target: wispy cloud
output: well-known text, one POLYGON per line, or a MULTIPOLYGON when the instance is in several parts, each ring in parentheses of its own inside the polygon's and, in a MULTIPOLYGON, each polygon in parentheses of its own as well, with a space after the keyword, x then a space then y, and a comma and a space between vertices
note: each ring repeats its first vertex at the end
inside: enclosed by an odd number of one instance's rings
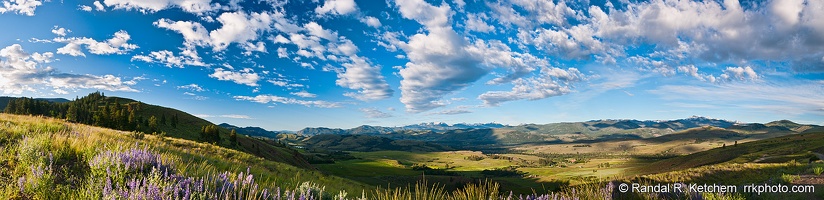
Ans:
POLYGON ((665 85, 649 91, 651 93, 659 95, 663 100, 677 100, 710 103, 714 104, 741 108, 745 108, 749 110, 767 110, 772 112, 796 115, 807 114, 811 114, 824 115, 824 88, 813 82, 793 83, 739 83, 719 84, 697 85, 665 85))
POLYGON ((392 115, 388 113, 384 112, 374 108, 361 108, 360 111, 364 113, 367 118, 387 118, 392 117, 392 115))
POLYGON ((329 108, 333 108, 342 107, 341 103, 318 100, 314 101, 300 100, 273 95, 258 95, 253 97, 249 96, 234 96, 233 98, 237 100, 242 100, 255 102, 263 104, 270 103, 295 104, 311 107, 329 108))

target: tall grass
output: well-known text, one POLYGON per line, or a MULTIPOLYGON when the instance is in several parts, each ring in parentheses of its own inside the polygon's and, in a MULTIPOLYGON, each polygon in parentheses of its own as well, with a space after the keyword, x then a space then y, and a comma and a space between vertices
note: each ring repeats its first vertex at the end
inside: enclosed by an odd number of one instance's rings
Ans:
POLYGON ((324 193, 338 193, 342 191, 361 191, 367 187, 355 182, 267 160, 241 152, 212 145, 172 138, 160 138, 149 134, 142 138, 133 138, 129 133, 71 123, 48 118, 0 114, 0 199, 102 199, 130 199, 147 196, 161 197, 161 199, 188 199, 178 195, 185 188, 190 191, 192 199, 225 199, 227 194, 236 199, 256 199, 289 198, 333 196, 324 193), (242 182, 238 176, 243 173, 242 182), (232 189, 222 189, 225 185, 232 189), (253 198, 253 194, 260 195, 253 198))
POLYGON ((819 176, 823 173, 821 172, 824 172, 824 167, 818 166, 816 167, 815 167, 812 169, 814 174, 817 176, 819 176))

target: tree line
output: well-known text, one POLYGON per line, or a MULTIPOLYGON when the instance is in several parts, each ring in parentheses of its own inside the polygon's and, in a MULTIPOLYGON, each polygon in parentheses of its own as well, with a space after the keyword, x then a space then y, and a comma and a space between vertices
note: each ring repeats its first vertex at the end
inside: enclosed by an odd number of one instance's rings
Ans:
POLYGON ((3 112, 11 114, 28 115, 39 115, 63 119, 73 122, 126 131, 135 131, 153 133, 158 131, 158 126, 163 125, 168 125, 176 129, 179 122, 177 114, 167 118, 166 114, 159 117, 152 115, 147 118, 136 114, 141 108, 143 104, 139 102, 131 102, 123 104, 113 101, 109 101, 102 92, 95 92, 81 98, 77 98, 73 101, 62 103, 57 103, 44 100, 39 100, 32 98, 19 98, 11 99, 3 112))

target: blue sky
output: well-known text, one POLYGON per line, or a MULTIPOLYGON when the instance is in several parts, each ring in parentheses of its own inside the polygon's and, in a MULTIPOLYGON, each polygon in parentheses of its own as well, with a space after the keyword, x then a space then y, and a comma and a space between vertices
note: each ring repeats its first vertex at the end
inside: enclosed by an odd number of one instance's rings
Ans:
POLYGON ((97 90, 154 104, 180 109, 216 123, 226 122, 242 126, 257 126, 272 130, 298 130, 304 127, 355 127, 363 124, 393 126, 426 122, 469 123, 497 122, 506 124, 543 123, 600 119, 678 119, 695 115, 747 122, 766 122, 787 118, 801 123, 824 124, 824 2, 812 0, 757 1, 740 3, 734 0, 701 2, 669 0, 645 1, 539 1, 517 0, 483 1, 463 0, 449 1, 398 0, 376 1, 330 0, 301 1, 123 0, 82 1, 1 0, 0 11, 0 87, 0 95, 74 98, 97 90))

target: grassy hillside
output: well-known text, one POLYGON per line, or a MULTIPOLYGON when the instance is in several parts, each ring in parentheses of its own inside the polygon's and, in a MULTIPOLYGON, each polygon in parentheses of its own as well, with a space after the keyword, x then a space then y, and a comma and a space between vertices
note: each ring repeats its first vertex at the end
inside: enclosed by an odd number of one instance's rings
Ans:
POLYGON ((441 151, 450 150, 450 148, 440 145, 422 141, 404 140, 393 140, 385 137, 365 135, 345 135, 324 134, 313 136, 303 142, 307 148, 344 151, 383 151, 387 150, 408 151, 416 152, 441 151))
POLYGON ((824 153, 824 132, 810 133, 789 135, 780 137, 749 142, 728 144, 722 147, 709 150, 663 160, 651 164, 647 167, 639 168, 639 171, 647 173, 656 173, 675 170, 680 170, 714 164, 723 163, 773 162, 784 162, 792 160, 807 161, 818 159, 814 153, 824 153))
POLYGON ((255 137, 278 138, 277 137, 279 133, 274 131, 269 131, 259 127, 239 127, 225 123, 222 123, 217 126, 219 126, 228 129, 235 129, 239 135, 240 134, 255 137))
POLYGON ((532 144, 520 145, 512 148, 512 149, 528 153, 558 153, 562 154, 593 153, 621 155, 685 155, 733 144, 753 141, 789 135, 798 133, 790 130, 773 127, 765 127, 761 129, 740 129, 709 127, 699 127, 651 138, 632 138, 601 140, 579 140, 567 143, 543 144, 532 144))
MULTIPOLYGON (((201 135, 201 127, 213 125, 213 123, 179 110, 155 105, 147 104, 134 100, 126 98, 104 96, 100 93, 93 93, 87 96, 71 102, 58 103, 34 99, 34 103, 16 106, 24 108, 19 110, 30 111, 32 113, 17 113, 22 114, 45 115, 62 118, 68 118, 70 108, 79 108, 73 120, 90 124, 122 130, 150 133, 163 134, 168 137, 178 138, 195 141, 206 141, 201 135), (150 122, 153 117, 156 121, 156 127, 152 127, 150 122), (24 109, 26 107, 34 107, 37 109, 24 109), (177 123, 172 122, 174 117, 177 123)), ((241 136, 237 138, 237 142, 229 141, 230 130, 221 127, 217 127, 220 138, 215 144, 225 147, 243 151, 271 160, 285 163, 305 168, 314 168, 296 151, 286 146, 278 146, 263 142, 253 138, 241 136)))
MULTIPOLYGON (((267 143, 262 140, 249 137, 238 137, 237 144, 231 143, 228 139, 230 130, 218 126, 222 140, 218 145, 239 150, 271 160, 285 163, 304 168, 313 168, 297 151, 286 146, 278 146, 274 144, 267 143)), ((158 132, 166 132, 168 136, 180 138, 195 141, 200 140, 200 134, 201 127, 214 124, 201 118, 179 110, 150 104, 140 104, 143 106, 137 113, 137 115, 146 117, 153 116, 178 116, 179 121, 176 127, 172 127, 169 123, 163 124, 162 122, 158 127, 158 132)), ((121 102, 135 101, 129 99, 113 97, 108 97, 121 102)))
POLYGON ((146 189, 155 188, 166 191, 165 195, 182 195, 182 189, 178 192, 168 191, 169 188, 183 189, 202 198, 211 199, 223 195, 248 194, 254 190, 258 195, 266 188, 272 195, 277 189, 282 192, 289 190, 304 193, 309 188, 314 188, 316 197, 320 191, 330 196, 342 190, 358 192, 368 188, 362 184, 277 162, 267 160, 239 151, 208 144, 173 138, 119 131, 71 123, 50 118, 0 114, 0 182, 0 199, 97 199, 115 195, 112 190, 136 195, 144 194, 146 189), (215 183, 236 183, 237 187, 220 190, 224 193, 213 193, 222 186, 215 183), (136 187, 126 186, 133 180, 138 180, 136 187))

